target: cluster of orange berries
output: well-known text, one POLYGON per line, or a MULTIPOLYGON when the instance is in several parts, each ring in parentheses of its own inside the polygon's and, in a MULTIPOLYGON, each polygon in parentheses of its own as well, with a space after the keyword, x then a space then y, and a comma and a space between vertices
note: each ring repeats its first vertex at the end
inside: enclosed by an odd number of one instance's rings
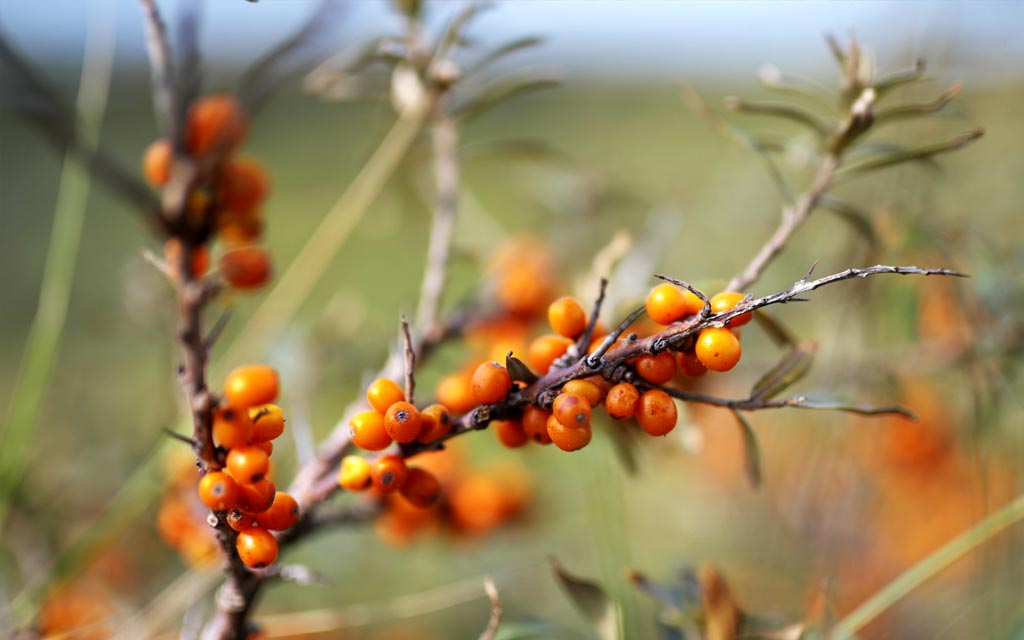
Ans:
POLYGON ((247 365, 233 370, 226 378, 224 388, 224 402, 216 411, 213 422, 213 435, 216 443, 227 451, 224 470, 206 473, 199 483, 199 498, 212 511, 225 512, 226 523, 237 532, 236 548, 242 561, 249 567, 258 568, 266 567, 276 559, 278 552, 277 540, 271 532, 289 529, 298 521, 299 508, 295 499, 287 493, 278 491, 269 478, 273 441, 284 432, 285 422, 282 410, 272 403, 277 399, 279 384, 276 370, 263 365, 247 365))
POLYGON ((189 448, 173 448, 163 462, 166 485, 157 513, 157 530, 161 539, 172 548, 191 566, 200 567, 216 558, 219 549, 214 532, 205 521, 209 512, 199 500, 197 496, 198 479, 195 472, 195 456, 189 448))
MULTIPOLYGON (((269 176, 257 160, 235 153, 247 136, 249 127, 247 118, 234 96, 226 94, 214 94, 197 99, 189 109, 185 130, 185 152, 198 164, 211 163, 209 183, 199 186, 190 195, 186 211, 195 227, 211 226, 227 248, 219 260, 221 275, 233 288, 244 290, 258 288, 267 282, 271 273, 271 261, 266 251, 255 244, 262 232, 263 223, 258 209, 269 193, 269 176)), ((169 140, 161 139, 154 142, 146 149, 143 159, 143 175, 152 186, 162 188, 170 181, 174 159, 174 150, 169 140)), ((194 249, 190 267, 194 278, 202 276, 209 267, 210 255, 203 245, 194 249)), ((166 257, 172 264, 181 246, 172 240, 165 247, 166 257)))

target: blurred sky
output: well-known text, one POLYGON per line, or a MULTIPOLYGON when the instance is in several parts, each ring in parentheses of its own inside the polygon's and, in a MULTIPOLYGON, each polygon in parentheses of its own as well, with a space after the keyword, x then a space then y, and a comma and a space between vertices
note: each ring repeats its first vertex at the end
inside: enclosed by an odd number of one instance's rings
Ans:
MULTIPOLYGON (((830 63, 820 37, 827 31, 842 36, 853 29, 889 67, 903 66, 920 54, 939 64, 949 75, 971 78, 972 84, 1024 81, 1024 3, 1012 1, 782 2, 724 2, 561 0, 506 0, 480 18, 471 33, 481 42, 496 43, 526 34, 547 36, 545 48, 519 58, 521 62, 559 66, 572 79, 640 80, 674 78, 705 81, 740 74, 750 77, 761 62, 771 62, 795 72, 812 73, 830 63)), ((116 16, 119 54, 125 65, 145 62, 139 3, 133 0, 0 0, 0 29, 32 57, 47 64, 79 60, 89 12, 116 16)), ((206 0, 202 38, 206 57, 236 64, 252 58, 283 37, 319 4, 319 0, 206 0)), ((398 32, 397 22, 386 0, 351 0, 335 19, 330 42, 346 43, 390 31, 398 32)), ((428 4, 435 23, 460 6, 453 0, 441 0, 428 4)), ((157 0, 171 21, 185 0, 157 0)))

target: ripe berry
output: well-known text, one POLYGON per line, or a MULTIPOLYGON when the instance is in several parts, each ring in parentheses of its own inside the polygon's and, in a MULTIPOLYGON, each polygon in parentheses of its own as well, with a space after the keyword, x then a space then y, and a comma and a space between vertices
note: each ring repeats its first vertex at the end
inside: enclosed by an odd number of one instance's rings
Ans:
POLYGON ((264 477, 264 478, 252 484, 240 483, 238 485, 240 497, 240 508, 251 513, 262 513, 271 507, 275 498, 276 492, 276 487, 272 481, 264 477))
POLYGON ((723 372, 732 369, 740 360, 742 353, 742 349, 739 339, 727 328, 711 327, 701 331, 698 338, 695 349, 696 356, 704 366, 715 371, 723 372))
POLYGON ((282 409, 273 403, 260 406, 254 407, 249 410, 249 416, 253 424, 253 430, 252 439, 253 443, 264 442, 274 440, 284 432, 285 422, 282 409))
POLYGON ((226 378, 224 388, 224 395, 229 404, 239 409, 247 409, 252 407, 271 403, 277 398, 279 387, 279 381, 277 373, 273 368, 263 365, 249 365, 236 368, 226 378))
POLYGON ((656 355, 651 355, 647 354, 637 357, 634 364, 637 374, 644 379, 654 384, 664 384, 672 380, 675 376, 677 367, 675 358, 671 352, 667 351, 663 351, 656 355))
POLYGON ((241 211, 233 210, 222 210, 217 213, 216 224, 216 231, 221 241, 230 246, 249 245, 256 241, 260 236, 263 230, 263 222, 256 210, 241 211))
POLYGON ((372 408, 382 414, 386 412, 391 405, 406 400, 404 392, 400 386, 392 380, 387 378, 381 378, 374 381, 368 388, 366 394, 367 400, 372 408))
POLYGON ((173 150, 171 145, 167 140, 159 139, 149 145, 143 155, 143 172, 145 180, 153 187, 163 187, 169 182, 173 155, 173 150))
MULTIPOLYGON (((197 279, 202 277, 208 271, 210 263, 210 255, 208 250, 204 245, 193 246, 190 262, 189 271, 191 279, 197 279)), ((181 260, 183 248, 181 241, 176 238, 169 238, 164 245, 164 257, 167 264, 175 274, 179 274, 179 264, 181 260)))
POLYGON ((227 456, 227 469, 235 479, 242 483, 251 484, 263 479, 269 470, 269 457, 263 449, 253 446, 247 446, 231 449, 227 456))
POLYGON ((265 529, 282 531, 291 528, 298 520, 300 514, 298 502, 290 494, 283 492, 276 492, 275 498, 270 508, 264 512, 255 516, 256 522, 265 529))
POLYGON ((688 351, 677 354, 677 364, 680 371, 685 375, 689 377, 698 377, 707 373, 707 368, 697 357, 695 352, 688 351))
POLYGON ((662 436, 672 431, 677 421, 677 410, 673 399, 663 391, 655 389, 644 392, 640 397, 636 413, 636 419, 645 432, 654 436, 662 436))
POLYGON ((404 482, 400 488, 401 495, 416 507, 423 508, 429 507, 436 503, 441 493, 441 486, 436 477, 425 469, 415 467, 409 468, 404 482))
POLYGON ((213 435, 216 442, 220 445, 228 449, 245 446, 250 440, 254 431, 254 427, 247 413, 236 409, 231 406, 220 406, 215 413, 213 421, 213 435))
MULTIPOLYGON (((737 292, 722 292, 717 294, 710 299, 711 311, 715 314, 730 310, 745 299, 745 295, 737 292)), ((739 315, 729 321, 729 327, 739 327, 748 323, 753 318, 753 311, 739 315)))
POLYGON ((533 405, 528 405, 523 412, 522 423, 524 431, 529 438, 540 444, 550 444, 551 440, 547 432, 547 421, 551 413, 533 405))
POLYGON ((242 246, 225 252, 220 258, 220 268, 222 277, 233 288, 241 290, 251 290, 261 287, 270 279, 272 268, 269 254, 262 248, 255 246, 242 246))
POLYGON ((268 566, 276 560, 278 553, 278 543, 272 533, 262 528, 256 527, 240 531, 236 540, 236 549, 242 562, 251 568, 263 568, 268 566))
POLYGON ((578 450, 589 444, 592 438, 592 430, 588 422, 580 426, 568 426, 564 424, 554 415, 548 418, 546 427, 548 435, 551 440, 558 448, 569 452, 578 450))
POLYGON ((221 207, 226 210, 237 211, 251 211, 265 199, 269 190, 269 178, 261 163, 253 159, 242 157, 233 157, 226 161, 219 174, 217 183, 221 207))
POLYGON ((629 383, 618 383, 609 390, 605 399, 605 408, 610 416, 617 419, 625 419, 632 418, 635 414, 640 395, 635 386, 629 383))
POLYGON ((420 412, 422 424, 422 431, 417 440, 422 443, 427 444, 434 442, 448 434, 452 426, 451 417, 446 407, 440 404, 434 404, 427 407, 420 412))
POLYGON ((373 463, 371 467, 371 475, 375 488, 383 493, 389 493, 401 488, 407 479, 408 471, 405 461, 401 456, 390 454, 383 456, 373 463))
POLYGON ((189 109, 186 126, 186 147, 191 154, 199 156, 212 152, 226 153, 240 145, 246 137, 248 126, 244 115, 240 106, 233 96, 226 94, 216 94, 203 97, 195 101, 189 109))
POLYGON ((388 435, 398 443, 405 444, 413 442, 422 434, 423 426, 419 410, 412 404, 403 401, 392 404, 384 415, 384 427, 388 435))
POLYGON ((371 466, 369 462, 360 456, 350 455, 342 459, 338 474, 338 484, 343 488, 352 491, 362 491, 368 488, 372 482, 371 473, 371 466))
POLYGON ((505 398, 512 386, 512 379, 506 368, 496 362, 487 362, 480 365, 475 371, 472 377, 471 387, 474 400, 479 404, 491 404, 499 402, 505 398))
POLYGON ((563 355, 573 343, 571 339, 557 335, 542 335, 535 339, 528 348, 527 359, 529 366, 536 372, 542 374, 546 373, 554 362, 563 355))
POLYGON ((589 322, 585 311, 578 301, 570 297, 562 297, 551 303, 548 308, 548 316, 549 324, 555 332, 563 336, 574 339, 584 332, 589 322))
POLYGON ((379 451, 385 449, 392 443, 392 439, 385 428, 383 415, 373 410, 367 410, 359 413, 352 417, 349 424, 352 442, 361 449, 372 451, 379 451))
POLYGON ((221 472, 210 472, 203 476, 199 484, 199 497, 206 506, 215 511, 225 511, 234 508, 239 498, 238 485, 233 477, 221 472))
POLYGON ((247 513, 237 508, 229 511, 226 515, 226 520, 229 526, 236 531, 240 531, 257 526, 256 518, 253 514, 247 513))
POLYGON ((553 413, 561 424, 572 427, 581 427, 585 425, 589 425, 591 417, 591 407, 583 397, 570 393, 562 393, 555 400, 553 404, 553 413))
POLYGON ((524 445, 528 442, 528 437, 521 422, 514 420, 506 420, 504 421, 497 421, 495 425, 495 432, 500 442, 505 446, 509 448, 518 448, 524 445))
POLYGON ((667 325, 685 316, 687 307, 683 292, 671 284, 666 283, 655 286, 646 297, 645 306, 648 316, 657 323, 667 325))
POLYGON ((437 401, 450 409, 453 413, 461 414, 471 410, 476 406, 472 392, 471 374, 467 372, 457 372, 444 377, 439 383, 435 393, 437 401))
POLYGON ((574 394, 583 398, 591 407, 595 407, 600 404, 602 397, 602 390, 597 384, 589 380, 578 379, 569 381, 563 386, 562 393, 574 394))

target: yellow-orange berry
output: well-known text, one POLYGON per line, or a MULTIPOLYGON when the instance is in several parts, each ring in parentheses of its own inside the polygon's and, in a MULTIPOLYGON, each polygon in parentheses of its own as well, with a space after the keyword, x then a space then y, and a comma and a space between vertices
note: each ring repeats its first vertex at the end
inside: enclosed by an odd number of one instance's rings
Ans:
POLYGON ((244 446, 250 442, 254 428, 246 411, 236 409, 229 405, 225 405, 218 408, 214 415, 213 422, 213 435, 216 442, 227 449, 231 449, 244 446))
POLYGON ((547 432, 547 423, 548 419, 552 414, 533 405, 528 405, 523 412, 522 423, 524 431, 529 438, 534 441, 545 445, 551 442, 547 432))
POLYGON ((677 353, 677 364, 680 371, 685 375, 689 377, 698 377, 707 373, 707 368, 697 357, 696 353, 691 351, 677 353))
POLYGON ((591 407, 595 407, 599 405, 603 395, 600 387, 595 383, 589 380, 581 379, 568 381, 563 387, 562 392, 577 395, 583 398, 591 407))
POLYGON ((576 299, 569 297, 562 297, 551 303, 548 308, 548 316, 549 324, 555 332, 563 336, 574 339, 584 332, 588 323, 587 315, 580 303, 576 299))
POLYGON ((249 443, 253 446, 262 450, 266 453, 268 457, 272 456, 274 448, 273 442, 268 440, 267 441, 253 442, 249 443))
POLYGON ((264 512, 255 516, 256 521, 260 526, 270 530, 282 531, 291 528, 298 520, 300 514, 298 502, 290 494, 283 492, 276 492, 275 498, 271 507, 264 512))
POLYGON ((262 513, 272 506, 276 493, 276 487, 274 483, 265 477, 262 479, 252 484, 239 483, 240 507, 245 511, 252 513, 262 513))
POLYGON ((361 449, 372 451, 379 451, 385 449, 392 443, 392 439, 385 428, 383 415, 373 410, 369 410, 358 413, 350 419, 349 425, 352 442, 361 449))
POLYGON ((588 445, 592 438, 592 430, 588 422, 578 426, 568 426, 562 423, 554 414, 547 421, 547 433, 552 442, 560 449, 567 451, 576 451, 588 445))
POLYGON ((263 449, 253 446, 246 446, 229 450, 227 457, 227 469, 235 479, 242 483, 250 484, 262 480, 269 470, 269 457, 263 449))
POLYGON ((645 308, 649 317, 656 322, 663 325, 667 325, 685 316, 687 310, 686 301, 682 291, 672 284, 664 283, 656 286, 650 291, 645 301, 645 308))
POLYGON ((240 531, 246 529, 258 526, 254 515, 236 508, 229 511, 226 515, 226 520, 230 527, 236 531, 240 531))
POLYGON ((471 375, 467 372, 457 372, 444 377, 439 383, 435 393, 437 401, 447 407, 456 414, 462 414, 476 407, 472 392, 471 375))
POLYGON ((170 178, 171 167, 173 159, 173 150, 171 145, 167 140, 159 139, 149 145, 143 155, 143 172, 145 180, 153 187, 162 187, 166 185, 170 178))
POLYGON ((252 443, 271 441, 275 439, 283 433, 285 426, 285 421, 282 409, 278 406, 273 404, 267 404, 253 407, 249 411, 249 416, 253 424, 252 443))
POLYGON ((427 508, 436 503, 441 494, 441 485, 435 476, 425 469, 414 467, 408 469, 405 480, 400 487, 401 495, 413 505, 420 508, 427 508))
POLYGON ((278 543, 273 534, 263 528, 255 527, 240 531, 236 539, 236 549, 242 562, 251 568, 265 568, 276 560, 278 553, 278 543))
POLYGON ((495 422, 495 432, 500 442, 505 446, 511 448, 517 448, 525 445, 528 441, 528 437, 521 422, 514 420, 506 420, 495 422))
POLYGON ((216 224, 216 230, 220 240, 231 247, 251 244, 259 238, 263 230, 263 222, 256 209, 247 211, 222 210, 217 213, 216 224))
POLYGON ((264 249, 256 246, 241 246, 230 250, 221 255, 220 260, 221 275, 227 283, 235 289, 244 290, 252 290, 263 286, 271 277, 272 268, 270 256, 264 249))
POLYGON ((369 462, 360 456, 350 455, 342 459, 338 474, 338 484, 343 488, 352 491, 362 491, 368 489, 372 482, 371 473, 371 466, 369 462))
POLYGON ((656 355, 645 354, 637 357, 634 364, 637 374, 645 380, 654 384, 664 384, 672 380, 676 373, 677 368, 675 358, 671 352, 667 351, 663 351, 656 355))
POLYGON ((400 489, 407 479, 408 471, 405 461, 400 455, 389 454, 381 457, 371 465, 371 475, 374 487, 383 493, 389 493, 400 489))
POLYGON ((234 508, 238 502, 239 498, 238 485, 232 477, 222 472, 210 472, 203 476, 199 484, 199 497, 206 506, 215 511, 225 511, 234 508))
POLYGON ((244 140, 248 131, 248 125, 240 105, 233 96, 226 94, 215 94, 200 98, 191 105, 188 113, 185 133, 186 139, 186 147, 191 154, 198 156, 213 152, 226 153, 238 147, 244 140))
POLYGON ((546 373, 554 362, 563 355, 573 343, 571 339, 558 335, 542 335, 535 339, 528 348, 527 359, 529 366, 536 372, 542 374, 546 373))
POLYGON ((387 411, 390 406, 398 402, 402 402, 406 400, 405 394, 403 390, 397 383, 390 379, 386 378, 379 378, 372 383, 367 389, 366 396, 368 402, 373 409, 383 414, 387 411))
POLYGON ((553 404, 553 413, 559 421, 564 425, 572 427, 581 427, 590 423, 591 415, 591 406, 583 397, 570 393, 561 393, 555 400, 553 404))
POLYGON ((412 404, 403 401, 392 404, 384 415, 384 426, 388 435, 397 442, 401 444, 411 443, 421 435, 423 426, 419 410, 412 404))
POLYGON ((672 431, 677 421, 677 410, 674 402, 668 394, 657 389, 644 392, 640 397, 636 412, 636 419, 644 431, 653 436, 662 436, 672 431))
MULTIPOLYGON (((711 310, 715 314, 730 310, 745 299, 746 295, 736 292, 721 292, 710 298, 711 310)), ((739 315, 729 321, 729 327, 739 327, 748 323, 753 318, 753 311, 739 315)))
POLYGON ((440 404, 434 404, 427 407, 420 412, 422 424, 422 431, 417 440, 422 443, 428 444, 434 442, 448 434, 451 429, 452 425, 451 417, 446 407, 440 404))
POLYGON ((226 378, 224 388, 224 395, 230 405, 240 409, 248 409, 252 407, 271 403, 276 399, 279 389, 279 381, 277 373, 273 368, 265 365, 248 365, 235 368, 226 378))
POLYGON ((640 395, 635 386, 629 383, 620 383, 613 386, 608 392, 605 399, 605 407, 608 414, 612 417, 618 419, 625 419, 632 418, 635 414, 640 395))
POLYGON ((472 377, 471 388, 474 399, 478 404, 491 404, 499 402, 505 398, 512 386, 512 379, 506 368, 497 362, 485 362, 477 367, 472 377))
POLYGON ((727 328, 711 327, 701 331, 696 342, 695 351, 697 357, 703 365, 712 370, 722 372, 731 370, 740 360, 742 353, 742 349, 739 339, 727 328))
POLYGON ((239 211, 251 211, 265 199, 269 190, 269 178, 261 163, 250 158, 236 156, 228 159, 224 164, 218 176, 217 186, 219 191, 221 207, 226 210, 239 211))

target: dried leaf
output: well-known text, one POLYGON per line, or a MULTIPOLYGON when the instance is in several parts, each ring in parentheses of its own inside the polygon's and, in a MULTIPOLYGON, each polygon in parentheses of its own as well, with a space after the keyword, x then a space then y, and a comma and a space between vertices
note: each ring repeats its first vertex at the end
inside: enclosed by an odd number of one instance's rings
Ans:
POLYGON ((763 375, 755 384, 750 395, 751 399, 764 400, 772 398, 791 386, 805 375, 809 370, 818 347, 817 342, 812 340, 804 340, 797 344, 770 370, 763 375))
POLYGON ((756 435, 750 423, 742 413, 736 410, 732 410, 741 428, 744 446, 744 471, 752 487, 756 489, 760 487, 762 482, 762 478, 760 454, 760 450, 756 435))
POLYGON ((617 640, 619 636, 618 632, 616 607, 605 591, 597 582, 573 575, 567 571, 555 557, 550 557, 549 561, 557 580, 574 605, 587 619, 592 625, 602 640, 617 640))
POLYGON ((524 382, 527 384, 531 384, 537 381, 539 378, 528 366, 509 352, 506 358, 506 368, 510 374, 512 380, 524 382))

